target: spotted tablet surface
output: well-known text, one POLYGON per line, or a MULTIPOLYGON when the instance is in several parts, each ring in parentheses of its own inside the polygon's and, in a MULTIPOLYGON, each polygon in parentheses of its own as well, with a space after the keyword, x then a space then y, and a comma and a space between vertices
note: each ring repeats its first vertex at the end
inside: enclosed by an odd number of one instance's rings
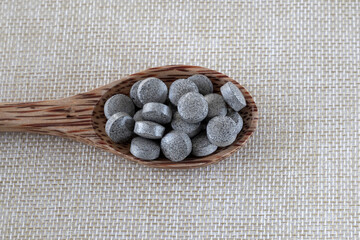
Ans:
POLYGON ((128 114, 123 112, 119 112, 112 115, 108 121, 106 123, 105 127, 105 131, 112 141, 116 143, 119 143, 129 141, 133 134, 134 125, 134 121, 132 117, 128 114))
POLYGON ((152 77, 144 80, 139 84, 137 91, 137 96, 139 100, 142 104, 147 104, 145 103, 153 102, 164 103, 167 97, 168 91, 167 87, 164 82, 157 78, 152 77))
POLYGON ((163 137, 161 141, 161 149, 166 158, 167 158, 172 161, 176 162, 184 160, 191 152, 192 150, 192 144, 190 139, 187 134, 183 132, 174 130, 170 132, 163 137))
POLYGON ((171 121, 171 127, 175 130, 181 131, 187 134, 190 138, 193 137, 200 132, 201 128, 202 127, 200 122, 196 123, 189 123, 183 120, 178 112, 174 112, 176 113, 173 115, 172 123, 171 121))
POLYGON ((199 92, 198 88, 194 82, 188 79, 178 79, 172 83, 169 89, 169 98, 172 104, 174 104, 176 107, 178 104, 178 102, 180 98, 184 95, 189 92, 199 92))
POLYGON ((105 104, 104 107, 104 113, 107 119, 108 119, 114 114, 119 112, 123 112, 127 113, 131 116, 133 116, 135 111, 135 107, 131 99, 127 96, 123 94, 116 94, 108 99, 105 104))
POLYGON ((161 139, 164 134, 165 130, 165 127, 157 123, 149 121, 138 121, 135 123, 134 132, 134 133, 142 137, 150 139, 161 139))
POLYGON ((227 112, 226 104, 222 96, 218 94, 214 93, 213 93, 205 96, 205 99, 208 103, 208 113, 207 118, 210 119, 216 116, 226 116, 227 112))
POLYGON ((156 142, 152 140, 143 138, 141 137, 136 137, 132 139, 130 149, 131 154, 138 158, 145 160, 153 160, 159 157, 160 153, 160 145, 156 142))
POLYGON ((166 124, 171 122, 172 117, 172 113, 171 109, 167 105, 160 103, 154 103, 153 102, 145 104, 142 110, 142 118, 146 120, 156 122, 162 124, 166 124))
POLYGON ((224 147, 230 145, 235 141, 237 134, 236 125, 234 121, 229 117, 225 116, 217 116, 213 118, 209 121, 209 122, 206 129, 207 135, 208 138, 211 143, 219 147, 224 147))
POLYGON ((205 131, 202 132, 192 139, 192 155, 199 157, 207 156, 211 154, 216 151, 218 147, 210 142, 205 131))
POLYGON ((134 121, 143 121, 146 119, 143 119, 142 114, 142 109, 139 110, 135 113, 133 117, 134 121))
POLYGON ((139 81, 135 82, 135 84, 133 84, 130 90, 130 97, 135 105, 139 108, 142 108, 143 106, 143 105, 139 99, 137 95, 137 91, 139 86, 142 81, 139 81))
POLYGON ((200 93, 204 95, 206 95, 212 93, 213 93, 213 85, 210 79, 204 75, 197 74, 187 78, 192 81, 196 84, 198 88, 200 93))
POLYGON ((236 126, 236 130, 237 134, 242 130, 243 124, 243 120, 239 113, 234 111, 231 109, 229 109, 227 115, 229 117, 235 122, 236 126))
POLYGON ((228 105, 235 111, 239 111, 246 106, 246 101, 244 97, 239 88, 236 87, 233 83, 229 82, 225 83, 220 89, 221 93, 225 100, 228 105))
POLYGON ((190 123, 196 123, 200 122, 205 119, 208 114, 208 104, 204 97, 204 96, 199 93, 195 92, 189 92, 182 96, 178 102, 178 111, 183 120, 190 123))

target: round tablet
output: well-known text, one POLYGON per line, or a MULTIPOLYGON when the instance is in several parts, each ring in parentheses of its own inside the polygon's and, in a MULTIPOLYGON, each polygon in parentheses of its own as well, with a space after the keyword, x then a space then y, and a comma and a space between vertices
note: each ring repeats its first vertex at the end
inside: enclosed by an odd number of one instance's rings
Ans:
POLYGON ((135 113, 133 117, 134 121, 144 121, 144 120, 142 116, 142 109, 139 110, 135 113))
POLYGON ((207 135, 205 131, 204 131, 192 139, 192 155, 199 157, 207 156, 211 154, 216 151, 218 147, 210 142, 207 137, 207 135))
POLYGON ((192 81, 196 84, 198 88, 200 93, 204 95, 206 95, 212 93, 213 93, 213 85, 210 79, 204 75, 197 74, 190 77, 188 79, 192 81))
POLYGON ((135 111, 135 107, 131 99, 127 96, 123 94, 116 94, 108 99, 105 104, 104 107, 104 113, 107 119, 108 119, 114 114, 119 112, 123 112, 127 113, 131 116, 133 116, 135 111))
POLYGON ((187 134, 190 138, 193 137, 200 132, 201 128, 202 127, 200 122, 196 123, 189 123, 183 120, 178 112, 174 112, 176 113, 173 115, 172 123, 171 121, 171 127, 175 130, 181 131, 187 134))
POLYGON ((132 139, 130 149, 131 154, 138 158, 145 160, 153 160, 159 157, 160 153, 160 147, 158 143, 152 140, 143 138, 141 137, 136 137, 132 139))
POLYGON ((241 130, 243 126, 243 120, 241 116, 240 116, 238 112, 236 112, 231 109, 229 109, 227 115, 229 117, 235 122, 236 126, 237 135, 241 130))
POLYGON ((161 149, 166 158, 167 158, 172 161, 176 162, 184 160, 191 152, 192 150, 192 144, 190 139, 187 134, 183 132, 174 130, 170 132, 163 137, 161 141, 161 149))
POLYGON ((142 114, 143 119, 150 121, 153 121, 162 124, 166 124, 171 122, 172 116, 172 112, 170 108, 166 105, 161 103, 156 103, 152 102, 144 105, 143 109, 142 114))
POLYGON ((150 139, 161 139, 164 134, 165 130, 165 128, 161 125, 157 123, 149 121, 137 121, 139 122, 135 122, 134 133, 142 137, 150 139))
POLYGON ((213 93, 205 96, 205 99, 208 103, 208 113, 207 118, 210 119, 216 116, 225 116, 227 113, 226 103, 221 95, 214 93, 213 93))
POLYGON ((105 131, 112 141, 116 143, 125 142, 129 140, 133 134, 134 124, 134 120, 128 114, 123 112, 119 112, 112 115, 108 121, 106 123, 105 127, 105 131))
POLYGON ((200 122, 205 119, 208 114, 208 104, 204 97, 204 96, 199 93, 195 92, 189 92, 182 96, 178 102, 178 111, 183 120, 190 123, 195 123, 200 122))
POLYGON ((226 102, 233 110, 238 111, 245 107, 246 106, 246 102, 244 97, 239 88, 236 87, 233 83, 229 82, 228 82, 220 88, 221 93, 224 98, 226 102))
POLYGON ((210 120, 207 126, 206 133, 207 131, 207 136, 210 142, 215 145, 220 147, 224 147, 230 145, 235 141, 237 134, 236 125, 234 121, 229 117, 225 116, 216 116, 210 120))
POLYGON ((168 91, 167 87, 164 82, 157 78, 152 77, 144 80, 139 84, 137 91, 137 96, 139 100, 142 104, 145 104, 151 102, 155 102, 164 103, 167 97, 168 91))
POLYGON ((189 92, 199 92, 198 88, 194 82, 188 79, 178 79, 172 83, 169 89, 169 98, 172 104, 173 103, 176 107, 178 104, 178 102, 181 97, 185 94, 189 92))
POLYGON ((137 95, 137 91, 139 86, 142 81, 141 79, 140 81, 138 81, 134 84, 132 86, 130 90, 130 97, 133 101, 133 102, 137 107, 142 108, 143 106, 143 105, 140 101, 137 95))

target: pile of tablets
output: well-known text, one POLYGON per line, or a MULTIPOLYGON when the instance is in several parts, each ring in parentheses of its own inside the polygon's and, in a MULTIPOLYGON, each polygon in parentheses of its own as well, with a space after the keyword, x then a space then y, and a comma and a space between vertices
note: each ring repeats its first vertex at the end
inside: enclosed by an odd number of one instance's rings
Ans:
POLYGON ((239 89, 231 82, 224 84, 220 89, 221 95, 213 92, 213 85, 209 78, 203 75, 194 75, 186 79, 179 79, 173 82, 168 89, 164 82, 157 78, 152 77, 136 82, 130 90, 130 97, 123 94, 116 94, 107 100, 104 107, 104 113, 108 120, 105 127, 105 131, 113 142, 120 143, 131 140, 130 152, 136 157, 145 160, 153 160, 159 158, 161 151, 167 159, 177 162, 181 161, 191 154, 197 157, 201 157, 209 155, 216 151, 218 147, 224 147, 232 144, 243 127, 243 121, 238 111, 246 106, 245 98, 239 89))

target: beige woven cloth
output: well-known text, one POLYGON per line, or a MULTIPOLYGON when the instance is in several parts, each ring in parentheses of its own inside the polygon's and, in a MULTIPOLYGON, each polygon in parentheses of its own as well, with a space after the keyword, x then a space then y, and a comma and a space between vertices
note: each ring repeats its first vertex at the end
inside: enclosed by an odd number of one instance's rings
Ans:
POLYGON ((187 64, 204 66, 224 73, 239 81, 253 94, 260 111, 258 130, 245 147, 224 162, 204 168, 178 171, 153 169, 129 162, 106 152, 69 140, 49 136, 21 133, 0 133, 0 239, 262 239, 360 239, 360 150, 360 2, 356 1, 188 1, 153 1, 20 0, 4 1, 0 2, 0 101, 33 101, 65 97, 97 87, 146 68, 171 64, 187 64))

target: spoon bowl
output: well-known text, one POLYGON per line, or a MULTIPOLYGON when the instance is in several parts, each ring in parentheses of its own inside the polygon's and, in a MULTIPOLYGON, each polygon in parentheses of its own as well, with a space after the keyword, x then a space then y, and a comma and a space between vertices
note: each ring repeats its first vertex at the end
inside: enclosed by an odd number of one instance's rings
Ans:
POLYGON ((53 135, 69 138, 100 148, 120 156, 126 159, 151 167, 173 169, 183 169, 194 168, 216 163, 226 158, 243 146, 256 129, 258 118, 258 111, 255 103, 249 92, 236 81, 223 74, 213 70, 197 66, 179 65, 171 65, 159 67, 151 68, 125 77, 119 80, 88 92, 79 94, 72 97, 55 100, 27 103, 0 103, 0 131, 22 131, 53 135), (197 74, 206 75, 212 82, 214 86, 214 93, 220 93, 220 87, 229 81, 233 83, 240 89, 244 96, 248 105, 239 112, 243 119, 243 128, 237 137, 234 143, 228 147, 218 148, 216 152, 206 157, 194 157, 190 156, 183 161, 179 162, 172 162, 161 155, 159 159, 151 161, 143 160, 134 157, 130 152, 130 143, 117 144, 112 142, 105 132, 106 118, 103 111, 106 100, 112 96, 119 93, 129 95, 131 87, 135 82, 150 77, 156 77, 162 80, 169 87, 173 81, 191 76, 197 74))

